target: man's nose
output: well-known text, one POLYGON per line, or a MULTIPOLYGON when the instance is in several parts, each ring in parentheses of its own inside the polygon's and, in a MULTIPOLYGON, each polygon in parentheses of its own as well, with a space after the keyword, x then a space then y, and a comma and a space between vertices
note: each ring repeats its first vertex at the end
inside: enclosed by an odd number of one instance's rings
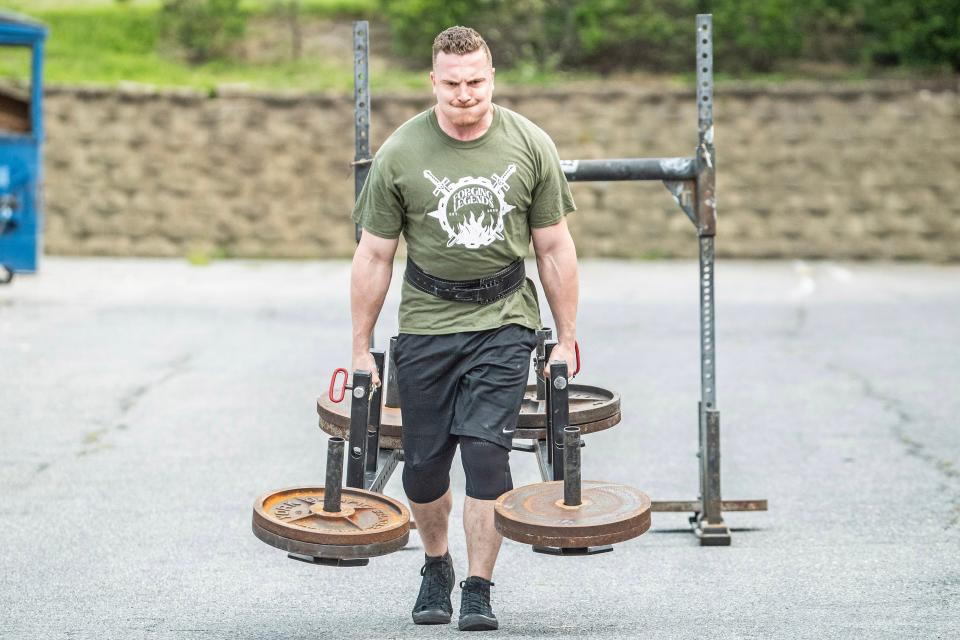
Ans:
POLYGON ((462 102, 468 102, 470 99, 470 97, 466 83, 461 83, 458 87, 458 100, 462 102))

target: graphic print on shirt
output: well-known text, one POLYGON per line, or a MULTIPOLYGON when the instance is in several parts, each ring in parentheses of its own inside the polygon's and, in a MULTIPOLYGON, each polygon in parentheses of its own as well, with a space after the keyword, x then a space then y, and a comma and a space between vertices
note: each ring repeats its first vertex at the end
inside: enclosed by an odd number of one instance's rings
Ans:
POLYGON ((517 208, 505 202, 504 195, 509 190, 508 179, 516 170, 516 164, 510 163, 501 177, 494 173, 491 178, 466 176, 451 184, 448 178, 438 179, 430 170, 424 170, 423 176, 435 186, 433 195, 441 197, 435 211, 429 212, 428 216, 438 219, 442 229, 450 236, 447 246, 460 245, 470 249, 475 249, 504 239, 504 216, 517 208))

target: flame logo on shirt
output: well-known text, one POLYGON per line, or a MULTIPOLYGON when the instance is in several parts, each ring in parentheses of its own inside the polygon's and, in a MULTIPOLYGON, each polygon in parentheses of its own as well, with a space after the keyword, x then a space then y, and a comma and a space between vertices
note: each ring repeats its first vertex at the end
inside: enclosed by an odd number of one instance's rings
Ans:
POLYGON ((516 170, 516 165, 510 163, 502 176, 493 173, 491 178, 466 176, 451 184, 448 178, 439 179, 428 169, 422 173, 435 187, 433 194, 440 197, 437 209, 426 214, 437 219, 449 238, 447 246, 460 245, 470 249, 475 249, 504 239, 504 216, 517 208, 505 202, 504 195, 510 188, 507 181, 516 170))

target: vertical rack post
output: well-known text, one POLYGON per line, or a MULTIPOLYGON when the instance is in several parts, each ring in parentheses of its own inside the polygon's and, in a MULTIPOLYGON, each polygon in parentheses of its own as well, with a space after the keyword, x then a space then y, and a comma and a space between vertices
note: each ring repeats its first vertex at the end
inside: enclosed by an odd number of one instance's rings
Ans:
MULTIPOLYGON (((355 178, 355 198, 359 196, 368 173, 371 160, 369 138, 370 105, 369 94, 369 71, 368 67, 369 47, 369 27, 367 21, 356 21, 354 25, 354 77, 355 129, 355 157, 353 162, 355 178)), ((360 240, 361 227, 356 225, 356 242, 360 240)))
MULTIPOLYGON (((353 163, 355 179, 355 201, 359 196, 369 171, 372 160, 370 153, 369 133, 370 111, 369 76, 369 21, 355 21, 354 26, 354 88, 355 120, 355 157, 353 163)), ((355 224, 355 242, 359 244, 361 236, 361 225, 355 224)), ((375 332, 371 330, 370 343, 372 349, 375 345, 375 332)), ((384 372, 381 366, 380 375, 384 372)))
POLYGON ((716 397, 716 355, 715 274, 716 196, 715 185, 716 167, 713 118, 713 81, 712 16, 700 14, 696 20, 698 143, 696 155, 700 170, 696 180, 696 208, 699 243, 700 345, 701 395, 699 405, 699 418, 701 511, 696 522, 702 545, 730 545, 730 533, 723 520, 720 487, 720 451, 719 430, 720 418, 716 397))

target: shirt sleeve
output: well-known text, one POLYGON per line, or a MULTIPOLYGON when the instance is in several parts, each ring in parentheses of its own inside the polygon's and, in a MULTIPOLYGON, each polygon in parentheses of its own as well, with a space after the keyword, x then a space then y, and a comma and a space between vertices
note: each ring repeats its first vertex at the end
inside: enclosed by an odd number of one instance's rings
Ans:
POLYGON ((550 226, 560 221, 562 217, 576 210, 575 204, 567 181, 561 167, 558 153, 552 140, 544 134, 545 139, 539 146, 540 178, 534 189, 532 200, 528 213, 530 227, 535 228, 550 226))
POLYGON ((392 239, 399 237, 403 228, 404 216, 404 207, 401 195, 392 177, 392 173, 379 153, 374 159, 362 189, 353 210, 352 219, 364 229, 379 237, 392 239))

